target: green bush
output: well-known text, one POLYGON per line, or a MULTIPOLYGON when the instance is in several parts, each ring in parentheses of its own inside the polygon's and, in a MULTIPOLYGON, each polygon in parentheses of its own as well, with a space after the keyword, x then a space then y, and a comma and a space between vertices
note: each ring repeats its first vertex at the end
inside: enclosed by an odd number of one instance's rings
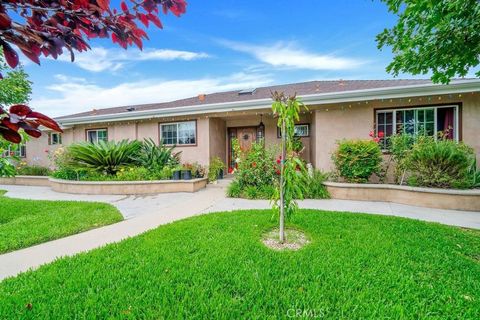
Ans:
POLYGON ((50 175, 51 171, 49 168, 40 166, 32 165, 34 166, 21 166, 17 167, 17 175, 37 176, 46 176, 50 175))
POLYGON ((267 148, 261 143, 253 143, 249 151, 238 156, 240 161, 237 164, 237 168, 235 172, 235 178, 243 189, 249 186, 259 187, 267 185, 273 185, 276 181, 278 177, 276 170, 278 170, 275 160, 275 148, 267 148))
MULTIPOLYGON (((208 180, 211 182, 216 181, 221 172, 225 170, 225 165, 222 160, 218 157, 215 157, 210 160, 210 164, 208 170, 208 180)), ((191 170, 190 168, 186 168, 186 170, 191 170)))
POLYGON ((473 178, 471 172, 472 165, 475 163, 475 154, 472 148, 462 143, 458 143, 451 140, 441 140, 435 141, 435 139, 430 137, 425 137, 420 139, 414 144, 412 149, 407 158, 409 169, 409 176, 408 181, 411 185, 428 187, 445 188, 471 188, 473 183, 473 178))
POLYGON ((401 183, 402 178, 409 167, 408 162, 408 157, 411 150, 417 139, 414 135, 408 134, 397 134, 399 135, 394 135, 389 138, 389 152, 395 165, 394 178, 396 183, 401 183))
POLYGON ((143 141, 139 149, 137 154, 133 155, 133 159, 134 159, 137 165, 144 167, 148 169, 153 172, 161 172, 165 166, 170 166, 172 167, 179 164, 180 156, 180 152, 173 152, 175 146, 167 147, 161 143, 157 146, 154 141, 150 138, 143 141))
POLYGON ((134 157, 137 155, 142 145, 140 142, 136 141, 129 142, 128 140, 123 140, 119 142, 109 141, 100 141, 97 143, 84 142, 71 145, 68 149, 68 151, 71 157, 73 166, 81 168, 88 168, 107 174, 113 175, 123 167, 131 165, 135 163, 134 157))
POLYGON ((242 193, 242 189, 238 181, 236 180, 234 180, 228 185, 226 195, 227 193, 227 197, 236 198, 237 198, 241 197, 242 193))
POLYGON ((348 182, 363 183, 368 182, 369 178, 374 174, 381 175, 382 152, 379 145, 375 141, 363 140, 345 140, 338 143, 338 148, 332 156, 336 169, 340 177, 344 178, 348 182))
POLYGON ((325 185, 323 183, 327 180, 329 175, 319 170, 314 170, 313 175, 307 179, 307 186, 305 189, 304 199, 326 199, 331 198, 327 190, 325 185))
POLYGON ((80 181, 82 180, 86 180, 90 173, 91 176, 91 170, 85 169, 72 168, 72 167, 65 166, 56 170, 50 174, 50 176, 57 179, 70 180, 76 180, 80 181))

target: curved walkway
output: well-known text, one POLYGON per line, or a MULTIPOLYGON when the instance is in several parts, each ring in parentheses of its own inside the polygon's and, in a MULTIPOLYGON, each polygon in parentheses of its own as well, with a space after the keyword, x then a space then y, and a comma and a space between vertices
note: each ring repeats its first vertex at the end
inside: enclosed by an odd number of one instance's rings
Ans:
MULTIPOLYGON (((248 209, 265 209, 270 207, 269 201, 261 200, 230 199, 225 197, 225 188, 227 181, 223 181, 221 185, 210 185, 205 189, 195 193, 177 193, 146 196, 75 195, 54 192, 47 187, 6 186, 0 185, 0 190, 8 190, 7 197, 42 200, 63 200, 94 201, 110 203, 118 208, 126 220, 118 223, 63 238, 5 254, 0 255, 0 280, 5 278, 52 261, 60 257, 71 255, 96 248, 137 235, 163 224, 193 216, 212 212, 248 209)), ((300 202, 300 207, 304 208, 337 211, 359 212, 404 217, 463 227, 480 229, 480 212, 469 212, 423 208, 382 202, 353 201, 343 200, 305 200, 300 202)))

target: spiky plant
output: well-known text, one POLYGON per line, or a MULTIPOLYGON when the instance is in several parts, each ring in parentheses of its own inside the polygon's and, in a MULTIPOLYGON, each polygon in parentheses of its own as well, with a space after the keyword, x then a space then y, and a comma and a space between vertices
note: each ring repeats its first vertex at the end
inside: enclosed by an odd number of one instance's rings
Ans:
POLYGON ((138 141, 133 141, 123 140, 119 142, 109 141, 100 141, 96 143, 87 142, 83 142, 71 145, 68 150, 71 156, 72 165, 79 167, 93 169, 100 172, 113 175, 122 168, 120 167, 131 165, 135 162, 134 158, 141 148, 141 143, 138 141))
POLYGON ((134 158, 135 162, 139 165, 144 167, 152 171, 157 171, 162 169, 166 166, 174 166, 180 163, 180 152, 173 152, 175 146, 171 146, 167 147, 161 143, 157 146, 155 142, 150 138, 143 140, 140 148, 138 154, 134 158))

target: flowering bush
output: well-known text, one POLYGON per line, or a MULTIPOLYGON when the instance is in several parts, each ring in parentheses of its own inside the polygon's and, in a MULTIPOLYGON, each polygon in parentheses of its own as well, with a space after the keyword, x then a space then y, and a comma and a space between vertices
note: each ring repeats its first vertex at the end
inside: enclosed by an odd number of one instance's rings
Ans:
POLYGON ((275 153, 274 149, 265 148, 263 143, 253 143, 250 150, 246 152, 241 151, 237 149, 236 153, 237 157, 237 167, 235 171, 235 179, 239 184, 242 189, 246 188, 248 186, 260 187, 266 185, 272 185, 276 182, 278 175, 278 167, 275 161, 275 153))

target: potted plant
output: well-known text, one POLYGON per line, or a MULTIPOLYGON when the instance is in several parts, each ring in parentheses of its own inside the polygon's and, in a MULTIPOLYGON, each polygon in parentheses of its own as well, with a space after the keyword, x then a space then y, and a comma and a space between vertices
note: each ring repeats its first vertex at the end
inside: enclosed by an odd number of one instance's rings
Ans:
POLYGON ((181 179, 186 180, 192 180, 192 173, 193 165, 189 163, 184 163, 182 167, 181 178, 181 179))
POLYGON ((223 173, 225 165, 219 157, 216 157, 211 159, 209 168, 208 173, 208 178, 210 182, 214 182, 218 180, 219 179, 223 179, 223 173))
POLYGON ((172 176, 173 180, 181 180, 182 176, 182 167, 180 166, 176 166, 172 171, 172 176))

